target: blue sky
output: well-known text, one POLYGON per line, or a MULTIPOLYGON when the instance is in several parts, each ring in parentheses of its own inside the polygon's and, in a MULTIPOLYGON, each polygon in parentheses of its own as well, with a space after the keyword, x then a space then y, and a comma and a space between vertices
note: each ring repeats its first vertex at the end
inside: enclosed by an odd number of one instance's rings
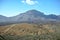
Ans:
POLYGON ((60 0, 0 0, 0 15, 8 16, 8 17, 17 15, 21 13, 26 12, 26 11, 34 9, 42 12, 48 15, 49 14, 53 14, 60 15, 60 0))

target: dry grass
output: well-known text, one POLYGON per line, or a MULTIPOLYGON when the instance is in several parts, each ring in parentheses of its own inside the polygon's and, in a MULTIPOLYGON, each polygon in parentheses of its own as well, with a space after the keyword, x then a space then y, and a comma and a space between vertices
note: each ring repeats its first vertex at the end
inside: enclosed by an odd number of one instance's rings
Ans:
MULTIPOLYGON (((20 24, 6 25, 6 26, 0 26, 0 33, 1 35, 4 34, 4 35, 13 35, 13 36, 24 36, 24 35, 50 35, 50 37, 52 37, 55 36, 56 33, 58 33, 58 32, 56 32, 58 28, 54 26, 59 26, 59 25, 49 25, 49 24, 45 24, 41 26, 41 24, 29 24, 29 23, 20 23, 20 24), (7 30, 8 28, 10 28, 8 31, 5 32, 5 30, 7 30), (13 26, 12 28, 11 26, 13 26), (14 25, 14 26, 13 25, 14 25), (11 27, 11 28, 10 27, 11 27)), ((60 34, 60 31, 59 34, 60 34)), ((59 28, 60 29, 60 27, 59 28)))
POLYGON ((2 27, 1 25, 0 29, 0 33, 3 32, 6 34, 17 35, 31 35, 36 34, 34 35, 38 34, 36 35, 44 34, 50 32, 54 32, 54 30, 48 28, 50 27, 47 25, 40 26, 39 24, 39 26, 36 24, 30 24, 26 23, 23 23, 19 24, 12 24, 14 25, 16 26, 14 26, 11 28, 10 28, 12 25, 4 26, 2 27), (9 27, 10 29, 6 32, 4 31, 7 30, 9 27))

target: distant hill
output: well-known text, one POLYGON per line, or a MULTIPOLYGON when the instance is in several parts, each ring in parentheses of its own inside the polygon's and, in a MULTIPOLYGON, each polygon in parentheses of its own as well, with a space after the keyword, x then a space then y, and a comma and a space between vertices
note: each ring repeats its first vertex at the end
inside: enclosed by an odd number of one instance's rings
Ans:
POLYGON ((42 12, 35 10, 28 10, 28 11, 24 13, 19 13, 21 14, 11 17, 7 17, 0 15, 0 25, 2 23, 6 23, 4 24, 9 23, 18 23, 22 22, 35 23, 44 23, 52 21, 53 22, 60 22, 60 16, 54 15, 55 14, 46 15, 42 12))

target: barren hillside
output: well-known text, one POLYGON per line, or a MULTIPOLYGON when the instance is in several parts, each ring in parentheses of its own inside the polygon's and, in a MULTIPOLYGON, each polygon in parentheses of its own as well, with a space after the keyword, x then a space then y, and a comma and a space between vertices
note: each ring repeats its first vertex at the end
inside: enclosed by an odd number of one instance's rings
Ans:
POLYGON ((31 40, 29 39, 34 40, 41 40, 39 39, 44 40, 49 40, 47 39, 52 40, 58 40, 60 36, 59 37, 60 31, 59 32, 60 28, 60 25, 58 24, 38 24, 26 23, 21 23, 19 24, 15 24, 3 26, 0 26, 0 34, 7 40, 31 40))

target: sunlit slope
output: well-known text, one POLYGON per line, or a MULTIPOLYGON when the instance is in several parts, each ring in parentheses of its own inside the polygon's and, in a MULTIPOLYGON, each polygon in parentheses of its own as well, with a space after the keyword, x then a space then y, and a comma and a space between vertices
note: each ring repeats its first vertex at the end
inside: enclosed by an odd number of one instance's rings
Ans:
MULTIPOLYGON (((39 39, 40 37, 43 39, 44 38, 46 37, 50 39, 54 39, 55 40, 55 37, 57 39, 56 37, 59 37, 60 31, 59 30, 60 30, 60 25, 59 24, 32 24, 33 23, 29 24, 29 23, 12 24, 12 25, 7 25, 7 26, 0 26, 0 33, 1 35, 6 35, 7 38, 9 37, 11 39, 11 37, 10 36, 12 36, 13 39, 16 37, 18 39, 18 37, 15 36, 23 37, 22 39, 25 39, 26 36, 28 36, 27 39, 29 39, 28 37, 30 37, 34 39, 33 37, 38 37, 37 39, 39 39), (10 35, 10 36, 7 35, 10 35), (29 36, 28 35, 29 35, 29 36)), ((20 40, 21 38, 19 38, 20 40)))
MULTIPOLYGON (((36 35, 37 34, 38 35, 47 33, 51 32, 55 32, 55 30, 50 27, 49 26, 49 25, 45 25, 39 24, 41 25, 36 24, 32 24, 24 23, 20 23, 22 24, 17 24, 9 25, 4 27, 0 27, 0 33, 2 31, 4 33, 14 35, 31 35, 35 34, 36 35)), ((50 25, 50 26, 51 26, 52 25, 50 25)))

